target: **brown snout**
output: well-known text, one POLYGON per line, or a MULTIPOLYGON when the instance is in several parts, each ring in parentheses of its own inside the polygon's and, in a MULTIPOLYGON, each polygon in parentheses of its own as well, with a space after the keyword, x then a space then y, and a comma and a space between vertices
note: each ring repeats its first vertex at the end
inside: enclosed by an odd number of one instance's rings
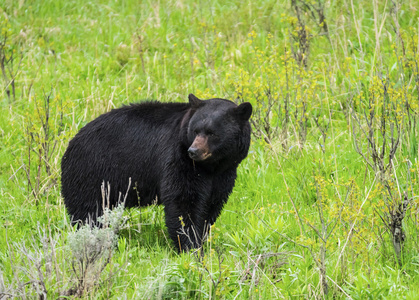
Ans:
POLYGON ((206 136, 198 135, 195 139, 192 144, 189 148, 188 151, 189 157, 195 161, 203 161, 210 157, 212 154, 209 150, 208 143, 208 139, 206 136))

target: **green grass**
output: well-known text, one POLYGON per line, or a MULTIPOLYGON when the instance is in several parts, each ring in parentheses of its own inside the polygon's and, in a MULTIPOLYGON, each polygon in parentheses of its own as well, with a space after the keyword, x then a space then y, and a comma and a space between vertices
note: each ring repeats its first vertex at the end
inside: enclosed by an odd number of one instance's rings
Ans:
MULTIPOLYGON (((26 1, 0 0, 0 43, 8 36, 4 53, 16 57, 14 65, 6 64, 7 79, 0 75, 0 297, 39 297, 45 291, 47 298, 74 297, 69 291, 77 284, 68 238, 73 232, 60 193, 60 160, 71 137, 88 122, 112 108, 146 99, 186 103, 189 92, 203 98, 221 97, 238 101, 250 101, 254 108, 252 145, 247 159, 240 165, 234 191, 214 227, 201 255, 196 253, 177 254, 167 234, 162 207, 126 210, 127 222, 100 278, 89 277, 91 289, 82 293, 81 298, 176 299, 274 299, 278 298, 375 299, 416 299, 419 292, 418 150, 417 141, 419 115, 418 94, 418 13, 414 2, 398 4, 364 1, 330 1, 323 6, 329 33, 323 31, 316 12, 299 15, 307 27, 309 48, 306 67, 299 66, 297 55, 302 52, 297 13, 289 1, 192 1, 186 0, 156 1, 26 1), (383 103, 390 103, 388 124, 400 126, 401 139, 391 169, 385 174, 389 189, 384 189, 375 173, 355 148, 355 137, 368 160, 372 161, 367 141, 351 114, 360 117, 363 130, 368 127, 362 115, 373 95, 376 102, 367 111, 386 117, 383 103), (410 200, 403 226, 405 237, 400 264, 396 257, 388 229, 382 219, 388 216, 386 204, 397 203, 406 190, 410 200), (16 98, 8 97, 7 92, 11 87, 8 67, 15 76, 16 98), (318 263, 324 261, 328 290, 324 289, 318 263), (323 244, 320 234, 326 223, 331 236, 323 244), (286 100, 289 106, 289 119, 284 118, 286 100), (389 82, 386 96, 383 87, 383 79, 389 82), (326 128, 325 143, 320 132, 326 128)), ((380 119, 372 125, 374 138, 382 143, 380 119)), ((319 2, 297 1, 299 5, 310 3, 319 9, 319 2)), ((388 161, 388 146, 383 160, 388 161)))

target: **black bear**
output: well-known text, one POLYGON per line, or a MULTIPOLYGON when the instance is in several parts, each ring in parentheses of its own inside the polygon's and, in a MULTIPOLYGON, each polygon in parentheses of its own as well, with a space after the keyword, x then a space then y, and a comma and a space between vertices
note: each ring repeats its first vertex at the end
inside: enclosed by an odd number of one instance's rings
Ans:
POLYGON ((250 143, 251 128, 249 122, 252 111, 251 103, 236 104, 228 100, 218 99, 201 100, 190 93, 188 103, 170 103, 148 102, 126 106, 111 111, 100 116, 83 127, 70 142, 61 162, 62 176, 62 194, 73 223, 96 219, 103 214, 102 182, 110 184, 109 206, 114 208, 121 199, 120 194, 126 195, 125 207, 146 206, 156 202, 164 205, 166 225, 170 236, 178 250, 187 250, 201 246, 210 225, 215 222, 234 187, 238 165, 247 155, 250 143))

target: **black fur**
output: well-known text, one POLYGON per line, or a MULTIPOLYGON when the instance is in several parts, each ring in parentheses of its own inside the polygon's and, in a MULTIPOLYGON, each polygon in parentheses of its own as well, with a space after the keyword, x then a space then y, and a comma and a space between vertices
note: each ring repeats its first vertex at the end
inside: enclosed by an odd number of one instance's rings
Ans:
POLYGON ((210 225, 215 222, 234 186, 238 164, 247 156, 250 143, 250 125, 248 121, 252 111, 250 103, 244 103, 239 106, 228 100, 220 99, 200 100, 191 94, 188 103, 169 103, 149 102, 125 106, 102 115, 85 126, 79 132, 70 142, 61 162, 62 174, 62 192, 68 212, 74 222, 80 221, 85 222, 90 218, 94 221, 103 213, 101 188, 102 182, 109 182, 111 187, 110 206, 115 208, 120 194, 124 195, 128 189, 129 177, 132 183, 125 203, 126 207, 151 205, 157 198, 157 203, 165 206, 166 225, 170 236, 179 250, 187 250, 201 245, 210 225))

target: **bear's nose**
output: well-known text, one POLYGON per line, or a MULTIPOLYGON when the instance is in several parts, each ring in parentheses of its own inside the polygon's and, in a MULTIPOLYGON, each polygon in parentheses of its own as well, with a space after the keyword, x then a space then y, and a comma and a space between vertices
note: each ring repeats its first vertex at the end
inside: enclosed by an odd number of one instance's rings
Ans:
POLYGON ((191 147, 188 149, 189 157, 192 159, 196 159, 198 156, 198 149, 196 148, 191 147))

